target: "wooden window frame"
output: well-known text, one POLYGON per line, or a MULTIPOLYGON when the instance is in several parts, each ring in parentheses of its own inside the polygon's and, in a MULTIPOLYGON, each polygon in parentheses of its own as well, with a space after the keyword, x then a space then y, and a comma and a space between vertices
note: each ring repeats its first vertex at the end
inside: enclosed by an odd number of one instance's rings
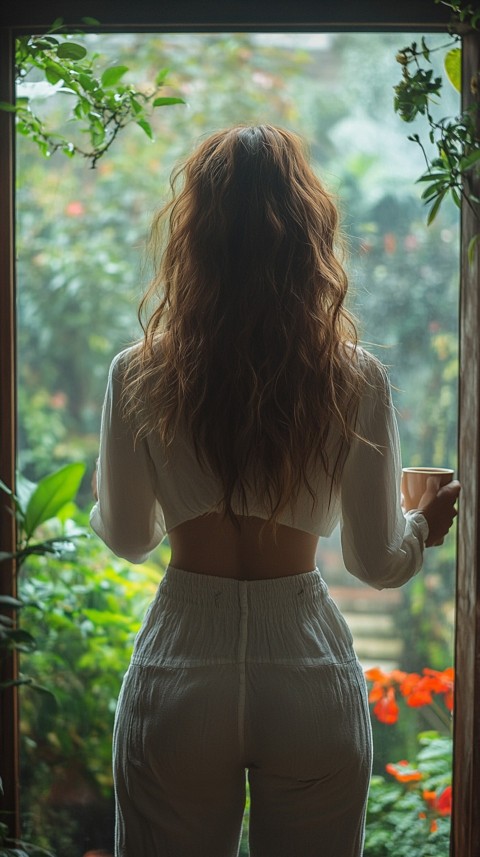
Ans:
MULTIPOLYGON (((453 801, 451 857, 480 857, 480 484, 480 271, 478 253, 472 265, 466 260, 469 241, 478 229, 470 209, 462 208, 460 311, 459 471, 463 487, 459 509, 455 655, 456 675, 454 733, 453 801)), ((54 0, 43 0, 42 4, 27 2, 2 11, 0 21, 0 100, 11 101, 14 91, 14 40, 17 33, 43 31, 59 16, 68 24, 79 25, 85 15, 101 20, 100 31, 155 31, 159 32, 268 31, 317 32, 340 31, 446 31, 449 11, 430 0, 403 0, 402 4, 371 0, 310 0, 263 0, 262 5, 255 0, 176 0, 170 4, 137 0, 135 7, 123 0, 113 4, 107 0, 73 0, 66 5, 54 0)), ((0 463, 0 479, 14 486, 16 447, 15 252, 14 211, 15 137, 12 115, 0 111, 0 463)), ((0 712, 0 755, 4 785, 2 808, 10 812, 12 835, 19 834, 18 702, 15 689, 2 693, 0 712)), ((463 34, 463 106, 477 105, 479 83, 480 35, 474 31, 463 34)), ((0 549, 13 550, 15 543, 14 521, 1 502, 0 507, 0 549)), ((0 564, 0 593, 15 594, 15 570, 12 564, 0 564)), ((9 667, 9 678, 15 677, 15 661, 9 667)), ((480 181, 475 194, 480 197, 480 181)))

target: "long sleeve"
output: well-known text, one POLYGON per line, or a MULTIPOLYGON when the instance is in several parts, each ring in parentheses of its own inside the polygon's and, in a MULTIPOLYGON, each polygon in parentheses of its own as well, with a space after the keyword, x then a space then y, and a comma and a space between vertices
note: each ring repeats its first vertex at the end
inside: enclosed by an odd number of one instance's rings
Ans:
POLYGON ((98 500, 91 512, 90 523, 93 529, 114 553, 134 563, 142 563, 160 542, 165 534, 165 528, 162 511, 154 493, 154 470, 145 439, 135 442, 131 427, 122 419, 121 402, 121 368, 124 352, 114 359, 110 368, 102 415, 99 458, 97 468, 97 480, 98 500))
POLYGON ((420 511, 403 513, 401 506, 401 459, 398 429, 389 384, 382 367, 370 358, 368 368, 369 384, 359 406, 356 431, 370 443, 354 438, 343 469, 341 489, 342 549, 347 570, 376 589, 399 587, 420 570, 423 562, 424 543, 428 535, 428 523, 420 511))

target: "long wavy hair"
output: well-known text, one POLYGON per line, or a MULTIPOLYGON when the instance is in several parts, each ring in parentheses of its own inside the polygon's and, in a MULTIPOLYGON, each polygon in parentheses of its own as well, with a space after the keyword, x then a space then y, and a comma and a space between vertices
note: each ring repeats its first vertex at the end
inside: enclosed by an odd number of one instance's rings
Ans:
POLYGON ((142 324, 145 336, 130 356, 124 389, 125 416, 134 422, 137 438, 156 433, 167 449, 179 429, 188 434, 200 461, 216 474, 223 488, 224 512, 233 518, 232 499, 240 496, 244 513, 248 513, 248 494, 263 502, 273 523, 305 484, 315 500, 309 477, 311 464, 319 461, 334 480, 339 475, 343 453, 354 435, 354 416, 364 381, 360 364, 354 359, 357 341, 354 321, 343 305, 349 283, 338 256, 339 222, 336 204, 310 167, 298 136, 272 125, 238 126, 214 133, 194 151, 172 178, 173 199, 153 219, 150 242, 155 274, 138 312, 141 322, 153 298, 156 304, 142 324), (329 435, 334 427, 341 442, 334 454, 327 452, 329 435))

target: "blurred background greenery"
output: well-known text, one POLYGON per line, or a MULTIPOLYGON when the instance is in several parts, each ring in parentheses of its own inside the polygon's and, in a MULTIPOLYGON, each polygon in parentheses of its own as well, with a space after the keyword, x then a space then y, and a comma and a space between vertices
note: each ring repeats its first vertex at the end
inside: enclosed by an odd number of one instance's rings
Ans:
MULTIPOLYGON (((83 43, 107 63, 126 64, 137 87, 147 86, 161 68, 171 68, 166 95, 181 96, 188 102, 155 112, 153 143, 135 126, 126 129, 94 171, 78 157, 42 159, 29 139, 18 137, 17 201, 19 406, 19 468, 32 481, 71 461, 86 461, 88 469, 75 508, 66 519, 48 524, 46 532, 87 525, 91 473, 97 452, 100 413, 109 363, 116 353, 140 335, 135 310, 149 274, 142 252, 151 216, 168 196, 170 170, 207 133, 234 123, 274 123, 293 129, 306 138, 315 168, 328 187, 338 195, 349 252, 350 305, 359 318, 360 339, 390 367, 405 463, 456 467, 458 344, 458 211, 446 202, 433 225, 427 228, 416 180, 424 168, 419 150, 406 137, 413 131, 392 112, 392 88, 400 76, 394 54, 412 34, 110 34, 82 36, 83 43)), ((168 545, 162 546, 145 566, 135 568, 116 558, 93 536, 78 544, 77 555, 66 561, 34 556, 22 570, 21 594, 42 607, 29 609, 39 648, 26 659, 29 673, 53 690, 57 700, 22 689, 22 793, 27 828, 40 844, 48 845, 62 857, 81 857, 89 848, 112 848, 111 728, 119 686, 141 618, 168 561, 168 545)), ((442 669, 453 661, 454 538, 427 556, 425 573, 399 592, 394 601, 374 601, 375 593, 344 575, 336 535, 319 549, 319 563, 336 598, 348 614, 368 665, 384 661, 411 671, 426 666, 442 669), (381 637, 379 614, 389 619, 381 637)), ((418 728, 414 722, 394 729, 375 723, 376 770, 381 772, 389 759, 405 756, 418 728)), ((75 133, 60 94, 42 95, 37 108, 64 133, 75 133)), ((446 91, 441 115, 458 112, 457 92, 446 91)), ((443 37, 431 35, 429 45, 441 44, 443 37)))

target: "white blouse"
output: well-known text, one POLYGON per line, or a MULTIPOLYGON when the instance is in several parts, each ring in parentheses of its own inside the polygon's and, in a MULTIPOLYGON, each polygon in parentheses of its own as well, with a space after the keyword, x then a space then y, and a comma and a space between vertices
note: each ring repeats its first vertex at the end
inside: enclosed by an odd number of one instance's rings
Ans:
MULTIPOLYGON (((420 511, 402 513, 400 492, 401 464, 398 430, 389 384, 383 369, 368 353, 358 349, 369 384, 359 404, 356 431, 374 446, 354 438, 347 455, 340 480, 333 483, 319 464, 309 476, 316 498, 314 503, 306 488, 280 517, 278 522, 323 537, 330 535, 336 523, 340 520, 343 558, 347 570, 361 580, 378 589, 401 586, 420 570, 429 526, 420 511)), ((142 563, 169 531, 183 522, 220 509, 222 492, 218 478, 198 461, 191 443, 183 436, 177 435, 167 451, 156 437, 150 436, 135 443, 131 428, 122 417, 121 398, 123 367, 128 359, 128 349, 115 357, 111 365, 102 415, 99 458, 97 473, 98 499, 90 515, 91 526, 114 553, 134 563, 142 563)), ((248 514, 266 519, 268 514, 254 496, 247 496, 248 514)), ((241 515, 241 503, 233 498, 233 510, 241 515)))

